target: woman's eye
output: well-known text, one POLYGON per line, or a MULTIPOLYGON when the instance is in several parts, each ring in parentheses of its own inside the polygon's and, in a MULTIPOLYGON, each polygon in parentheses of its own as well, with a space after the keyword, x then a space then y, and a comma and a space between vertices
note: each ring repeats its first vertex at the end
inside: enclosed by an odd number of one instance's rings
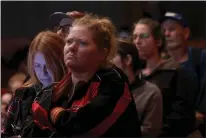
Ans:
POLYGON ((69 45, 71 45, 73 41, 72 39, 68 39, 66 43, 69 45))
POLYGON ((38 64, 35 64, 34 67, 36 68, 40 68, 42 67, 38 64))
POLYGON ((87 42, 83 41, 79 41, 80 46, 86 46, 87 44, 87 42))

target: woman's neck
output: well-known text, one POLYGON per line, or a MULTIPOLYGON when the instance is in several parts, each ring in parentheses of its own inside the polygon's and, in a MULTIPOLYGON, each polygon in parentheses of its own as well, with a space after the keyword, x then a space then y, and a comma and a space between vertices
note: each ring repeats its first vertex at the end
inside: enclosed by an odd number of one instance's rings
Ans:
POLYGON ((74 72, 72 72, 72 81, 75 86, 78 82, 83 81, 87 82, 91 77, 92 77, 93 73, 87 72, 80 73, 74 72))
POLYGON ((188 49, 185 47, 184 47, 177 49, 168 51, 170 52, 170 53, 174 58, 174 59, 180 63, 185 62, 187 59, 188 61, 188 49))
POLYGON ((126 73, 128 77, 129 83, 132 83, 135 79, 136 74, 132 71, 132 69, 128 70, 130 71, 126 71, 128 72, 126 73))
POLYGON ((152 58, 147 59, 146 63, 146 67, 147 68, 143 69, 143 74, 149 74, 159 65, 162 60, 160 56, 159 55, 155 55, 155 56, 150 57, 152 58))

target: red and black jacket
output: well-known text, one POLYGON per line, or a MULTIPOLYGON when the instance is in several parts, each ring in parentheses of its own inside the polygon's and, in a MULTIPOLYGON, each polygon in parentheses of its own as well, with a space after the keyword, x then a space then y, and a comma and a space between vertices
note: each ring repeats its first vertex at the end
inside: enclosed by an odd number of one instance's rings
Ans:
MULTIPOLYGON (((129 90, 126 76, 117 68, 111 68, 107 69, 101 69, 91 78, 89 82, 82 84, 76 88, 71 100, 68 102, 68 92, 63 96, 56 102, 51 104, 50 110, 44 110, 44 116, 49 118, 43 119, 48 121, 50 123, 42 123, 43 118, 38 120, 36 116, 35 123, 40 128, 45 130, 45 131, 49 129, 54 132, 53 137, 118 137, 137 137, 141 136, 140 124, 134 101, 129 90)), ((39 112, 39 109, 45 109, 37 100, 33 106, 33 112, 39 112)), ((65 88, 65 93, 67 90, 65 88)))

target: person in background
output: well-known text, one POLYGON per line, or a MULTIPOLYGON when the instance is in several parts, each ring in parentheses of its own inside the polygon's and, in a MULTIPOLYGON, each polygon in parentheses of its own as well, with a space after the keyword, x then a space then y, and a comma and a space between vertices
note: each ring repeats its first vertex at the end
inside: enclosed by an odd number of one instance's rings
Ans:
POLYGON ((64 60, 67 67, 70 71, 50 92, 50 96, 46 93, 42 93, 41 98, 36 99, 36 103, 32 109, 33 113, 33 120, 35 120, 36 127, 25 127, 25 134, 32 134, 24 137, 29 137, 40 132, 38 129, 48 134, 48 132, 55 132, 49 137, 121 137, 141 137, 140 124, 134 101, 129 90, 127 77, 125 75, 120 69, 114 68, 111 62, 116 52, 115 28, 112 22, 106 18, 100 18, 95 15, 88 14, 78 20, 75 20, 72 26, 69 34, 66 40, 66 44, 64 50, 64 60), (44 105, 43 103, 48 103, 50 107, 44 105))
POLYGON ((151 19, 145 18, 146 19, 141 19, 135 24, 133 34, 133 41, 138 50, 140 58, 146 61, 146 65, 144 69, 142 69, 142 77, 147 80, 157 85, 160 89, 162 93, 163 99, 163 127, 160 136, 164 137, 168 136, 172 137, 173 136, 187 136, 193 130, 195 123, 195 117, 194 108, 195 104, 194 99, 194 95, 197 89, 197 82, 195 78, 191 72, 185 69, 180 67, 179 63, 172 58, 166 59, 161 58, 161 51, 164 46, 164 37, 162 33, 160 24, 156 21, 151 19))
POLYGON ((128 40, 122 39, 118 39, 117 44, 117 55, 114 57, 113 62, 116 66, 120 68, 127 76, 129 80, 130 85, 130 89, 134 98, 139 117, 141 124, 141 128, 142 136, 147 136, 147 137, 151 136, 156 136, 159 134, 162 127, 163 109, 161 92, 157 86, 151 83, 140 78, 141 68, 142 68, 141 61, 139 58, 138 51, 134 44, 128 40))
POLYGON ((11 77, 8 82, 8 88, 13 94, 14 96, 15 91, 22 86, 27 76, 27 75, 21 72, 18 72, 13 75, 11 77))
POLYGON ((3 124, 6 117, 7 107, 8 109, 8 104, 1 101, 1 126, 3 124))
POLYGON ((1 98, 3 95, 4 94, 6 93, 9 92, 8 88, 1 88, 1 98))
POLYGON ((50 22, 52 25, 52 27, 54 31, 55 32, 62 37, 65 38, 67 37, 70 31, 70 28, 72 24, 75 19, 78 19, 84 16, 85 14, 81 12, 77 11, 73 11, 65 13, 61 12, 56 12, 50 15, 50 22))
POLYGON ((26 45, 24 47, 16 51, 9 61, 6 63, 5 63, 7 67, 11 69, 15 69, 15 71, 20 72, 24 72, 22 73, 28 74, 27 64, 26 62, 28 54, 29 47, 30 46, 26 45))
POLYGON ((3 137, 15 135, 20 135, 20 129, 25 122, 23 122, 27 117, 30 112, 31 107, 34 99, 43 89, 48 89, 46 88, 55 82, 60 81, 67 72, 67 70, 63 61, 64 61, 63 51, 65 43, 63 39, 55 33, 48 31, 42 31, 35 37, 31 43, 29 50, 28 59, 28 70, 30 78, 27 82, 23 84, 21 88, 17 89, 15 93, 14 98, 9 106, 4 123, 1 127, 1 136, 3 137))
POLYGON ((125 26, 124 26, 122 27, 121 27, 118 34, 118 38, 129 39, 131 40, 131 33, 129 27, 125 26))
MULTIPOLYGON (((24 81, 25 83, 28 79, 29 80, 30 77, 28 73, 27 64, 27 60, 29 47, 30 46, 26 45, 24 47, 18 50, 16 50, 18 51, 14 53, 10 60, 6 62, 6 61, 3 60, 4 64, 4 66, 6 66, 10 71, 10 69, 13 70, 12 73, 9 78, 14 74, 17 73, 21 73, 26 74, 26 77, 24 81)), ((7 85, 8 87, 8 82, 7 85)))
POLYGON ((8 106, 11 101, 13 96, 13 93, 12 92, 8 92, 4 94, 3 94, 1 98, 1 102, 7 104, 8 106))
POLYGON ((6 91, 6 92, 2 94, 1 95, 1 118, 2 116, 1 120, 1 124, 3 124, 6 116, 6 112, 11 101, 13 96, 11 92, 7 90, 6 91))
MULTIPOLYGON (((171 55, 173 56, 176 61, 180 63, 180 65, 192 71, 197 76, 198 80, 198 90, 195 96, 196 98, 196 116, 197 120, 201 119, 198 117, 202 116, 202 120, 204 120, 204 115, 206 112, 204 95, 205 95, 205 92, 200 90, 202 86, 203 77, 206 71, 206 49, 202 49, 196 48, 193 46, 188 46, 187 43, 188 38, 189 40, 190 34, 190 29, 187 22, 183 16, 181 14, 173 12, 166 12, 163 18, 162 23, 162 29, 164 33, 166 40, 166 46, 171 55)), ((202 132, 203 135, 206 132, 202 132)))
POLYGON ((70 29, 71 26, 74 20, 70 15, 69 17, 66 13, 60 12, 55 12, 51 14, 49 20, 50 18, 50 23, 52 27, 54 32, 61 36, 61 37, 66 38, 69 33, 70 29))

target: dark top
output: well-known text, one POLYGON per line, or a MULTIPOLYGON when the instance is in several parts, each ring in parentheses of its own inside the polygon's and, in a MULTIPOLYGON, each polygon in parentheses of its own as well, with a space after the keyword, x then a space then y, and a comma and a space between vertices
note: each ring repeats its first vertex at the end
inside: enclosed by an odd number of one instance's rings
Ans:
POLYGON ((22 134, 23 137, 28 137, 37 136, 41 137, 47 135, 52 135, 54 137, 67 137, 76 136, 99 137, 137 137, 141 136, 140 124, 134 101, 128 87, 127 78, 119 69, 115 68, 110 68, 106 69, 102 69, 96 72, 94 76, 87 82, 75 87, 75 91, 70 101, 68 95, 70 87, 68 83, 65 89, 64 88, 65 95, 60 98, 57 102, 51 104, 51 96, 47 95, 53 93, 48 91, 42 94, 40 99, 36 98, 35 112, 32 113, 37 123, 33 123, 33 125, 25 126, 24 130, 25 130, 22 134), (68 110, 64 110, 58 114, 58 117, 53 125, 47 115, 51 116, 50 110, 60 106, 68 110), (49 133, 49 130, 55 133, 50 133, 49 133), (122 100, 123 98, 123 102, 119 102, 122 100), (111 120, 114 120, 113 124, 111 120), (109 118, 109 123, 107 122, 109 118), (38 115, 35 114, 38 112, 38 115), (41 118, 46 117, 43 119, 41 118))
POLYGON ((174 60, 168 60, 168 61, 164 63, 159 66, 150 74, 146 76, 143 76, 143 78, 157 85, 160 89, 162 93, 163 99, 163 127, 161 136, 186 136, 194 129, 195 123, 195 114, 194 110, 195 108, 194 95, 196 91, 197 90, 193 87, 195 82, 194 81, 188 70, 185 69, 178 66, 174 60))
POLYGON ((198 91, 195 96, 196 98, 196 110, 200 112, 204 113, 206 112, 205 108, 202 107, 206 106, 204 104, 204 98, 205 92, 203 91, 204 83, 204 75, 206 72, 206 49, 202 49, 193 47, 188 47, 188 60, 184 62, 181 63, 181 66, 189 70, 194 74, 197 76, 198 80, 198 91))
POLYGON ((30 109, 31 109, 31 105, 38 92, 41 91, 41 85, 34 85, 31 87, 23 87, 16 90, 15 95, 10 104, 7 111, 6 118, 4 122, 1 127, 1 133, 2 137, 12 136, 14 135, 18 135, 20 134, 20 130, 23 122, 26 118, 30 109))

